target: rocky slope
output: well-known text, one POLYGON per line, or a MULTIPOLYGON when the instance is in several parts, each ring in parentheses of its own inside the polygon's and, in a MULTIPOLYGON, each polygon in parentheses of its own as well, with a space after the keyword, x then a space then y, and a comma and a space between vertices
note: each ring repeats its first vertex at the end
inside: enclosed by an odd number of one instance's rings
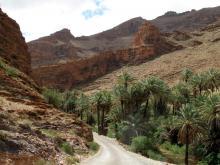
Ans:
POLYGON ((193 10, 181 13, 177 13, 173 11, 170 11, 159 17, 151 21, 153 24, 159 28, 161 32, 172 32, 177 30, 180 31, 190 32, 191 31, 197 30, 206 26, 219 20, 220 20, 220 6, 211 8, 206 8, 196 11, 197 10, 193 10))
POLYGON ((5 13, 4 14, 0 8, 0 55, 5 59, 13 66, 28 74, 29 73, 31 68, 30 63, 30 55, 29 55, 27 46, 25 43, 25 41, 20 31, 19 25, 13 20, 8 18, 8 17, 5 13))
POLYGON ((85 85, 80 87, 86 92, 89 93, 93 93, 99 90, 104 89, 111 90, 117 81, 117 77, 123 72, 127 72, 133 75, 137 79, 143 79, 149 76, 157 76, 161 78, 167 82, 171 85, 177 83, 177 80, 179 80, 181 71, 185 68, 189 68, 196 72, 204 71, 210 68, 215 68, 219 69, 220 67, 220 22, 217 22, 202 29, 202 30, 190 33, 183 33, 177 32, 169 36, 172 41, 177 41, 187 48, 170 53, 169 53, 139 65, 135 66, 126 66, 113 72, 101 77, 96 80, 85 85))
POLYGON ((80 121, 73 115, 66 114, 54 108, 46 103, 40 93, 39 94, 40 89, 30 77, 26 73, 30 73, 30 57, 27 51, 27 46, 16 23, 0 10, 0 49, 1 47, 0 56, 0 134, 0 165, 9 164, 32 164, 37 161, 50 160, 58 164, 65 164, 64 161, 70 156, 63 151, 62 147, 64 144, 69 146, 74 152, 73 158, 88 152, 87 143, 88 141, 92 141, 92 133, 90 127, 80 121))
POLYGON ((67 89, 71 88, 80 83, 87 82, 103 75, 115 69, 127 64, 137 64, 156 56, 183 48, 173 42, 168 42, 165 37, 161 35, 158 29, 149 22, 141 18, 137 18, 126 22, 108 31, 89 37, 74 38, 69 31, 65 29, 61 31, 51 35, 29 43, 29 48, 32 58, 32 68, 33 66, 32 75, 41 85, 52 86, 56 88, 67 89), (56 34, 62 34, 63 37, 66 36, 66 38, 61 40, 56 34))
POLYGON ((49 36, 38 39, 29 43, 28 44, 32 59, 32 66, 33 70, 32 74, 35 80, 40 84, 46 86, 52 86, 56 88, 67 89, 74 87, 78 84, 88 82, 116 69, 128 64, 138 64, 146 61, 146 60, 154 58, 160 55, 180 49, 184 47, 200 45, 202 43, 196 40, 190 40, 190 42, 185 42, 192 38, 187 33, 192 30, 197 30, 220 19, 220 7, 216 7, 214 8, 208 8, 197 11, 194 10, 178 14, 174 12, 168 12, 164 15, 157 18, 149 22, 140 17, 134 18, 123 23, 109 30, 91 36, 75 37, 72 35, 68 29, 64 29, 49 36), (160 30, 165 33, 161 34, 160 30))

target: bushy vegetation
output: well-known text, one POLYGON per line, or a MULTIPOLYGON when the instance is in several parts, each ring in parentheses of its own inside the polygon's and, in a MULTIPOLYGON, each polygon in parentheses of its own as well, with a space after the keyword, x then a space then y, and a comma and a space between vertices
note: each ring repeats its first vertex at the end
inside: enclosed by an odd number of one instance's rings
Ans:
POLYGON ((151 76, 143 80, 135 80, 129 73, 124 73, 118 77, 118 81, 112 91, 100 91, 90 96, 86 96, 82 92, 76 91, 60 93, 61 103, 58 107, 63 110, 69 113, 76 113, 80 118, 96 128, 99 134, 114 136, 123 143, 130 145, 133 151, 138 152, 149 157, 161 160, 165 160, 164 156, 161 155, 160 150, 161 147, 174 154, 185 155, 185 164, 189 164, 189 156, 195 156, 199 163, 215 164, 219 164, 220 134, 220 95, 219 91, 220 83, 220 70, 213 69, 200 73, 194 73, 189 69, 185 69, 182 73, 180 81, 172 87, 157 77, 151 76))
POLYGON ((98 151, 99 147, 99 145, 95 142, 89 142, 89 148, 93 151, 98 151))
POLYGON ((155 147, 153 144, 151 139, 146 137, 147 136, 138 136, 132 139, 131 148, 132 151, 140 153, 143 155, 148 156, 147 152, 149 149, 153 149, 154 151, 155 147))
POLYGON ((74 154, 74 150, 72 146, 67 142, 62 142, 60 145, 60 149, 67 154, 72 156, 74 154))
POLYGON ((11 67, 4 62, 2 61, 4 60, 0 59, 0 68, 2 68, 8 76, 14 77, 18 76, 18 70, 12 67, 11 67))
POLYGON ((57 90, 53 89, 49 89, 45 88, 43 91, 43 94, 45 98, 48 103, 54 105, 54 107, 59 108, 62 106, 63 99, 61 93, 57 90))
POLYGON ((161 147, 174 153, 175 154, 180 154, 184 155, 185 151, 185 150, 184 146, 180 146, 176 144, 171 144, 171 143, 167 141, 165 142, 161 145, 161 147))

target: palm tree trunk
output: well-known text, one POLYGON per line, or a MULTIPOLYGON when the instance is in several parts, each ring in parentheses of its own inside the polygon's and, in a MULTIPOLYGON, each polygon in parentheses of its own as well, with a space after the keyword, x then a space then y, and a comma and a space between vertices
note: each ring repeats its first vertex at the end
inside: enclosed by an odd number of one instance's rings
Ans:
POLYGON ((202 87, 203 86, 199 85, 199 90, 200 96, 202 93, 202 87))
POLYGON ((147 102, 145 104, 143 117, 146 118, 147 114, 148 103, 149 101, 147 98, 147 102))
POLYGON ((175 107, 175 103, 173 103, 172 112, 173 110, 173 115, 175 115, 175 109, 176 111, 175 107))
POLYGON ((188 157, 189 143, 189 135, 188 124, 186 127, 186 132, 185 141, 186 145, 185 152, 185 165, 188 165, 188 157))
POLYGON ((98 130, 98 134, 100 134, 100 108, 98 104, 97 107, 97 122, 98 130))
POLYGON ((118 126, 116 121, 114 124, 114 128, 116 139, 118 135, 118 126))
POLYGON ((83 120, 83 110, 81 108, 80 115, 80 119, 83 120))
POLYGON ((122 118, 125 119, 125 115, 124 106, 124 102, 121 98, 120 103, 121 101, 121 105, 122 115, 123 113, 122 118))
POLYGON ((104 108, 102 108, 102 112, 101 121, 101 132, 102 136, 104 132, 104 119, 105 117, 104 112, 104 108))

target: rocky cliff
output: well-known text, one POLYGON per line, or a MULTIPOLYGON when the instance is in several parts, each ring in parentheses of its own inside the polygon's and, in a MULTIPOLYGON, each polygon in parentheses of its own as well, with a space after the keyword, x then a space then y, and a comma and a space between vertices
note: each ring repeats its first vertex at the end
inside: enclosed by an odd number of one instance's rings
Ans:
POLYGON ((197 30, 215 22, 219 20, 220 20, 220 6, 211 8, 206 8, 196 11, 197 10, 193 10, 181 13, 177 13, 173 11, 170 11, 159 17, 151 21, 153 24, 159 28, 161 32, 172 32, 177 30, 180 31, 190 32, 191 31, 197 30))
MULTIPOLYGON (((29 43, 29 49, 33 58, 32 61, 33 70, 32 74, 39 84, 47 86, 52 86, 56 88, 66 89, 73 88, 75 85, 92 80, 126 64, 137 64, 156 56, 182 48, 179 46, 167 41, 160 33, 158 29, 149 22, 141 18, 137 18, 126 22, 108 31, 88 37, 73 38, 69 40, 62 41, 58 38, 54 39, 53 36, 59 32, 29 43)), ((69 36, 73 36, 70 33, 69 36)))
POLYGON ((22 35, 20 31, 19 25, 13 20, 8 17, 5 13, 4 14, 0 8, 0 57, 4 58, 8 63, 26 73, 29 74, 29 73, 31 69, 30 60, 30 56, 28 52, 28 48, 26 44, 25 45, 25 40, 22 35))
POLYGON ((216 22, 220 17, 220 7, 213 8, 207 8, 196 11, 194 10, 182 13, 170 12, 151 21, 147 21, 140 17, 134 18, 123 23, 111 29, 91 36, 74 37, 67 28, 50 35, 28 43, 29 48, 32 58, 32 74, 36 81, 42 85, 56 87, 63 89, 75 87, 78 84, 92 80, 126 64, 135 64, 144 62, 159 55, 174 51, 185 47, 202 44, 202 42, 190 40, 191 38, 189 31, 200 29, 211 23, 216 22))
POLYGON ((49 160, 55 164, 64 164, 65 160, 68 156, 61 148, 62 144, 68 144, 70 149, 71 147, 74 152, 74 157, 77 158, 78 152, 79 150, 81 155, 88 152, 87 142, 92 140, 92 135, 91 128, 82 122, 78 120, 76 116, 64 113, 47 104, 40 93, 39 94, 40 89, 30 77, 25 73, 29 73, 30 69, 30 57, 27 51, 27 46, 17 24, 5 14, 0 11, 0 46, 1 50, 0 65, 0 164, 33 164, 33 162, 40 162, 44 164, 47 164, 46 160, 49 160))

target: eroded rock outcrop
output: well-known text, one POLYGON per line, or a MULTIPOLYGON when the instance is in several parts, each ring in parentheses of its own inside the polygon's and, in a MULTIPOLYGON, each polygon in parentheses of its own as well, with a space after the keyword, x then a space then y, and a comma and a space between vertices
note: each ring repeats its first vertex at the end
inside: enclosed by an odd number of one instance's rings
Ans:
POLYGON ((28 48, 22 35, 20 31, 19 25, 13 20, 6 15, 8 14, 3 13, 1 9, 0 10, 0 57, 4 58, 6 60, 13 66, 28 74, 29 74, 31 69, 30 62, 30 56, 28 52, 28 48))
MULTIPOLYGON (((33 76, 41 85, 50 86, 63 89, 67 89, 75 87, 77 84, 89 81, 99 77, 120 67, 127 64, 135 64, 144 62, 149 59, 156 57, 163 54, 171 52, 184 47, 193 47, 201 45, 201 41, 193 39, 193 35, 187 31, 197 30, 219 19, 220 17, 219 7, 209 8, 184 12, 185 13, 168 12, 164 15, 149 22, 140 17, 129 20, 111 29, 91 36, 78 37, 73 37, 69 30, 65 29, 43 38, 28 43, 32 58, 33 76), (161 30, 163 32, 173 32, 161 34, 161 30)), ((215 27, 211 26, 209 31, 215 27)), ((219 41, 217 39, 212 41, 219 41)))
MULTIPOLYGON (((46 43, 42 39, 29 43, 30 51, 33 57, 33 76, 37 81, 41 85, 64 89, 69 89, 75 87, 77 84, 86 82, 94 79, 127 64, 137 64, 145 61, 148 59, 155 57, 164 53, 170 52, 181 48, 182 47, 166 41, 166 39, 162 36, 157 28, 147 21, 142 21, 138 28, 129 21, 128 21, 115 28, 112 29, 113 37, 108 41, 111 31, 107 31, 108 35, 100 34, 85 38, 75 38, 64 44, 57 46, 51 47, 48 49, 38 49, 40 44, 46 43), (63 53, 65 57, 58 58, 54 52, 60 46, 67 48, 63 53), (50 62, 54 62, 46 65, 45 64, 41 57, 40 59, 38 54, 44 56, 53 58, 50 62), (119 34, 120 37, 116 38, 115 35, 115 31, 120 32, 120 26, 123 28, 127 27, 129 30, 119 34), (100 40, 109 43, 107 50, 100 48, 100 40), (113 44, 121 40, 119 48, 113 44), (93 44, 93 48, 88 47, 88 43, 93 44), (46 54, 51 49, 50 56, 46 54), (99 37, 103 35, 103 39, 99 37), (76 51, 70 51, 71 49, 76 51), (93 49, 95 47, 98 49, 93 49)), ((57 37, 55 42, 61 42, 57 37)), ((137 18, 140 24, 140 18, 137 18)))

